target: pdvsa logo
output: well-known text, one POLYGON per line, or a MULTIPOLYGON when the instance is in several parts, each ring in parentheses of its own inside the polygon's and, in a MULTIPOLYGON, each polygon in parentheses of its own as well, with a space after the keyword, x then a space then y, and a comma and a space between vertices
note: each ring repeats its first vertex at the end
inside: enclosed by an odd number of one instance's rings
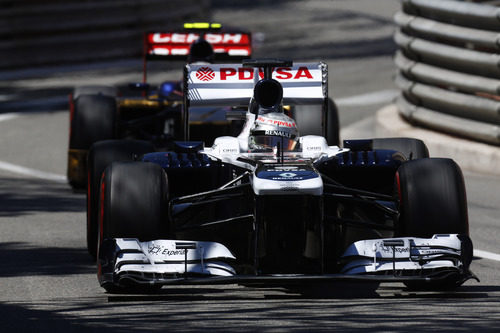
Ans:
POLYGON ((196 73, 196 78, 201 81, 210 81, 215 78, 215 74, 213 70, 209 67, 202 67, 198 69, 196 73))

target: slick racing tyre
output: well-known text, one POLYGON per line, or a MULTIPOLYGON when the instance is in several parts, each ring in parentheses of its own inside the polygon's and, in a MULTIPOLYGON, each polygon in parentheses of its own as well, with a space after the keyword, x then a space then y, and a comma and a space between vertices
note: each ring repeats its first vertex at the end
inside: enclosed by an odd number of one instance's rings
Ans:
POLYGON ((373 149, 386 149, 395 150, 400 152, 404 155, 407 160, 412 160, 429 157, 429 152, 427 147, 423 141, 418 139, 410 138, 380 138, 372 139, 373 145, 373 149))
POLYGON ((85 188, 87 172, 86 171, 86 155, 91 145, 95 142, 114 138, 116 131, 117 105, 114 97, 102 95, 92 95, 86 94, 79 96, 73 100, 70 115, 70 127, 67 174, 70 185, 74 188, 85 188))
POLYGON ((88 252, 95 258, 97 254, 98 199, 100 179, 103 172, 107 166, 116 161, 133 161, 136 157, 140 157, 146 153, 155 151, 152 143, 146 141, 134 140, 107 140, 95 143, 91 148, 88 155, 88 173, 87 196, 87 244, 88 252))
MULTIPOLYGON (((99 229, 98 236, 100 245, 104 239, 115 238, 136 238, 142 241, 147 241, 167 238, 169 234, 168 213, 168 182, 166 173, 159 165, 146 162, 114 162, 104 171, 101 182, 99 229)), ((109 292, 134 292, 139 291, 144 292, 157 290, 162 286, 138 286, 134 284, 124 287, 108 284, 102 286, 109 292)), ((103 259, 101 253, 98 258, 103 259)))
MULTIPOLYGON (((298 105, 293 107, 291 117, 296 121, 300 135, 302 136, 309 135, 317 135, 322 136, 322 116, 321 107, 317 105, 298 105)), ((340 142, 339 135, 339 126, 338 111, 333 99, 328 99, 327 130, 327 138, 328 145, 334 145, 338 146, 340 142)))
MULTIPOLYGON (((438 158, 427 158, 410 161, 402 164, 396 174, 396 184, 400 202, 400 214, 398 226, 398 236, 429 238, 436 234, 469 234, 468 217, 465 187, 462 173, 458 165, 452 159, 438 158)), ((445 280, 430 282, 406 282, 406 286, 411 289, 442 289, 453 288, 457 286, 454 282, 445 280)), ((463 264, 468 267, 472 258, 472 245, 470 245, 470 261, 463 264)))
POLYGON ((103 172, 101 191, 101 204, 102 213, 100 219, 102 230, 101 240, 107 238, 137 238, 141 241, 146 241, 168 237, 168 225, 167 221, 168 205, 168 185, 167 176, 161 166, 153 163, 132 161, 134 162, 114 162, 103 172))
POLYGON ((399 222, 400 232, 402 236, 422 237, 427 238, 435 234, 448 234, 453 233, 468 234, 468 219, 465 188, 462 172, 457 164, 452 159, 438 158, 430 158, 406 162, 399 167, 396 176, 400 201, 400 217, 399 222))

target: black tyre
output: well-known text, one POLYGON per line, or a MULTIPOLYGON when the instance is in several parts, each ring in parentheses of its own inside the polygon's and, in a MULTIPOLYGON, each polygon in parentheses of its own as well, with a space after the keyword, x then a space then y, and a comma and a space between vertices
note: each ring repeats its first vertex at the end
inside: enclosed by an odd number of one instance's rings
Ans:
POLYGON ((427 147, 423 141, 418 139, 412 138, 378 138, 373 140, 373 149, 385 149, 396 150, 400 152, 404 155, 407 160, 411 160, 429 157, 429 152, 427 147))
MULTIPOLYGON (((451 159, 431 158, 415 160, 407 162, 400 166, 396 175, 396 181, 400 202, 400 215, 398 229, 398 236, 403 236, 429 238, 436 234, 469 234, 468 217, 465 187, 462 173, 458 165, 451 159)), ((409 282, 404 284, 410 289, 427 290, 438 290, 454 288, 458 286, 457 281, 449 280, 429 282, 409 282)), ((466 245, 467 257, 471 257, 464 264, 467 268, 472 258, 472 244, 466 245)))
POLYGON ((91 145, 95 142, 115 138, 117 110, 116 101, 114 97, 99 95, 80 95, 74 102, 71 112, 68 157, 68 169, 67 174, 70 185, 75 188, 85 188, 87 175, 86 168, 86 155, 91 145))
POLYGON ((168 237, 168 185, 167 176, 163 169, 157 164, 145 162, 114 162, 104 172, 102 178, 100 209, 102 213, 99 219, 101 226, 102 234, 101 239, 112 238, 137 238, 141 241, 146 241, 168 237))
POLYGON ((87 247, 90 254, 95 258, 97 254, 97 237, 98 215, 98 202, 99 186, 102 173, 112 162, 119 161, 132 161, 136 158, 146 153, 154 151, 154 147, 152 143, 146 141, 134 140, 108 140, 95 143, 90 149, 88 157, 88 173, 87 196, 87 247))
POLYGON ((436 158, 430 158, 406 162, 399 167, 396 178, 400 200, 400 215, 399 224, 401 236, 430 237, 435 234, 444 234, 449 233, 468 234, 468 218, 465 188, 462 172, 457 164, 452 159, 436 158))
POLYGON ((70 148, 81 149, 89 149, 94 142, 113 138, 115 133, 115 127, 117 112, 117 108, 116 99, 112 97, 100 95, 82 95, 74 101, 74 109, 71 121, 70 144, 70 148))
MULTIPOLYGON (((137 238, 141 241, 147 241, 167 238, 169 234, 168 211, 168 182, 166 173, 159 165, 145 162, 115 162, 108 167, 103 174, 101 181, 101 188, 99 208, 101 212, 99 219, 99 245, 104 239, 113 238, 137 238)), ((162 287, 160 286, 147 287, 135 286, 121 288, 114 285, 103 285, 105 289, 110 293, 133 291, 153 291, 162 287)))
MULTIPOLYGON (((322 116, 321 107, 317 105, 297 105, 292 110, 292 117, 296 122, 301 136, 310 135, 323 135, 322 130, 322 116)), ((332 99, 328 99, 328 105, 329 103, 327 118, 328 123, 327 126, 327 136, 326 138, 329 145, 339 145, 340 141, 339 136, 339 127, 338 110, 336 105, 332 99)))

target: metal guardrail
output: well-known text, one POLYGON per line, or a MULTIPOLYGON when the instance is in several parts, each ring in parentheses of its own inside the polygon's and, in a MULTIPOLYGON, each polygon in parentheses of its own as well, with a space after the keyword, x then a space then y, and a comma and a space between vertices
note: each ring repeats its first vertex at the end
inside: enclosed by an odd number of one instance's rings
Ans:
POLYGON ((394 37, 399 49, 396 54, 395 62, 399 71, 396 81, 402 92, 397 102, 400 114, 411 123, 456 135, 500 146, 500 7, 484 3, 475 3, 453 0, 402 0, 402 11, 396 13, 394 19, 398 27, 394 37))
POLYGON ((83 62, 118 58, 137 57, 142 54, 143 33, 148 30, 160 30, 177 29, 186 21, 209 19, 210 0, 85 0, 47 0, 43 1, 21 0, 0 0, 0 69, 19 68, 33 66, 83 62))

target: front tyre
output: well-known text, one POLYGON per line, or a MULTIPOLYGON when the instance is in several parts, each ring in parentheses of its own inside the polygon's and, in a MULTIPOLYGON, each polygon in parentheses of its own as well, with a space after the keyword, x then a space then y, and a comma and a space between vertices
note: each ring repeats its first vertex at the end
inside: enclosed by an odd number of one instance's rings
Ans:
POLYGON ((99 185, 103 171, 113 162, 120 161, 132 161, 136 158, 146 153, 155 151, 152 143, 146 141, 136 140, 106 140, 95 143, 91 148, 88 155, 88 173, 87 196, 87 248, 92 257, 96 258, 97 252, 97 237, 98 215, 98 203, 99 185))
POLYGON ((400 202, 399 232, 401 236, 421 237, 428 238, 435 234, 469 234, 466 195, 463 175, 458 165, 452 159, 438 158, 428 158, 406 162, 399 167, 396 176, 396 180, 400 202))
MULTIPOLYGON (((468 216, 465 187, 462 173, 458 165, 452 159, 438 158, 427 158, 410 161, 401 165, 396 174, 396 181, 400 204, 400 214, 398 228, 398 236, 429 238, 436 234, 469 234, 468 216)), ((406 282, 405 285, 411 290, 437 290, 452 289, 461 284, 452 278, 443 280, 419 282, 406 282)), ((472 244, 467 236, 462 239, 463 245, 464 266, 467 269, 472 259, 472 244)))

